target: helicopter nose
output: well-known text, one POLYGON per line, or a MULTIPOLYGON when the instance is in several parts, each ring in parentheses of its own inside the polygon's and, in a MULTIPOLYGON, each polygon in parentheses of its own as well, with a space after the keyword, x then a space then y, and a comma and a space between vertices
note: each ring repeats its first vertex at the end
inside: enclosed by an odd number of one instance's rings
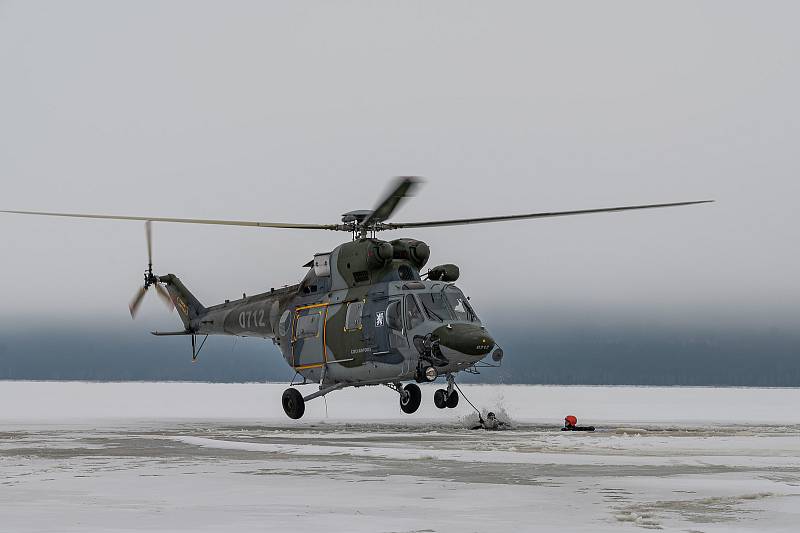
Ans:
POLYGON ((484 328, 470 324, 461 324, 457 323, 438 328, 434 333, 440 338, 440 344, 463 354, 482 357, 490 352, 495 344, 493 339, 484 328))

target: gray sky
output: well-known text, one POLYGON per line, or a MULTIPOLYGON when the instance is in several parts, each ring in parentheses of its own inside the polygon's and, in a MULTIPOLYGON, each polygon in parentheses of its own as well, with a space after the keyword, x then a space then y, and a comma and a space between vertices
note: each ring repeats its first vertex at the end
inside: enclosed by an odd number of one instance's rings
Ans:
MULTIPOLYGON (((420 220, 714 198, 715 205, 644 212, 386 233, 385 237, 415 236, 432 245, 432 263, 455 262, 462 267, 461 283, 483 315, 498 316, 505 310, 527 316, 580 312, 603 317, 651 317, 656 320, 797 325, 800 314, 798 184, 800 8, 796 2, 588 2, 584 3, 348 2, 5 2, 0 2, 0 208, 331 223, 347 210, 371 208, 392 175, 420 175, 428 178, 418 197, 401 208, 394 221, 420 220)), ((46 322, 91 316, 122 323, 146 262, 143 225, 135 222, 88 221, 0 215, 2 266, 0 318, 46 322)), ((348 235, 337 233, 155 224, 156 270, 177 273, 205 304, 298 281, 311 254, 330 249, 348 235)), ((145 305, 147 319, 172 324, 154 300, 145 305)))

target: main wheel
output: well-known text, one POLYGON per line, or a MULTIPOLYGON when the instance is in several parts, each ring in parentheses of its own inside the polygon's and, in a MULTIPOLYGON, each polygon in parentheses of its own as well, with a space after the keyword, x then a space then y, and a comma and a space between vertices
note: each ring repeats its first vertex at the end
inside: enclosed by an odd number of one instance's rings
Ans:
POLYGON ((293 388, 286 389, 282 396, 282 404, 285 412, 291 419, 299 419, 303 416, 305 408, 305 403, 302 394, 297 390, 293 388))
POLYGON ((412 383, 405 386, 403 390, 404 393, 400 395, 400 406, 402 411, 408 414, 414 413, 418 408, 421 402, 421 390, 417 385, 412 383))
POLYGON ((434 394, 434 403, 436 407, 440 409, 444 409, 447 405, 447 395, 445 389, 437 389, 434 394))
POLYGON ((446 407, 449 408, 455 408, 458 404, 459 400, 459 396, 457 392, 458 391, 453 390, 447 398, 446 403, 446 407))

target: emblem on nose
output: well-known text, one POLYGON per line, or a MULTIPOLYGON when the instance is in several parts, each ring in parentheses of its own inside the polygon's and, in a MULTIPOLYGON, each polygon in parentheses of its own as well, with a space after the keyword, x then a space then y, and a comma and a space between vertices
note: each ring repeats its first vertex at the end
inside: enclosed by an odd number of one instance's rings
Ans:
POLYGON ((478 326, 469 324, 461 324, 455 323, 444 327, 438 328, 434 333, 440 338, 440 344, 463 354, 481 356, 487 354, 491 351, 495 344, 493 339, 486 330, 478 326))

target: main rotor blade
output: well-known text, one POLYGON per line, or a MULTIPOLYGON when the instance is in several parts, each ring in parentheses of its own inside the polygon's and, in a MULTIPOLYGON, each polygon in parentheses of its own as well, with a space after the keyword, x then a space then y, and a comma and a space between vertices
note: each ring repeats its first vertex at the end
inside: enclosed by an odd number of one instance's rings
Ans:
POLYGON ((388 193, 375 209, 361 224, 361 226, 367 227, 388 219, 404 199, 413 196, 413 192, 423 180, 417 177, 410 176, 396 178, 394 186, 390 189, 388 193))
POLYGON ((702 201, 692 201, 669 203, 591 209, 553 212, 547 212, 526 214, 494 216, 490 217, 454 219, 424 222, 396 223, 390 223, 384 224, 382 229, 392 229, 449 226, 484 223, 516 220, 588 214, 606 212, 615 212, 631 210, 672 207, 715 202, 712 200, 704 200, 702 201))
POLYGON ((109 215, 89 214, 46 212, 30 211, 8 210, 0 210, 0 213, 6 213, 48 216, 82 218, 99 219, 124 220, 151 221, 196 224, 219 225, 275 228, 298 229, 351 230, 335 224, 307 224, 277 223, 253 221, 218 220, 214 219, 199 219, 181 218, 138 216, 109 215))
POLYGON ((145 223, 146 239, 147 244, 148 260, 148 265, 152 266, 152 233, 151 226, 152 222, 148 219, 145 223))
POLYGON ((137 292, 129 305, 130 314, 132 318, 135 318, 139 307, 147 291, 147 287, 142 286, 137 292))

